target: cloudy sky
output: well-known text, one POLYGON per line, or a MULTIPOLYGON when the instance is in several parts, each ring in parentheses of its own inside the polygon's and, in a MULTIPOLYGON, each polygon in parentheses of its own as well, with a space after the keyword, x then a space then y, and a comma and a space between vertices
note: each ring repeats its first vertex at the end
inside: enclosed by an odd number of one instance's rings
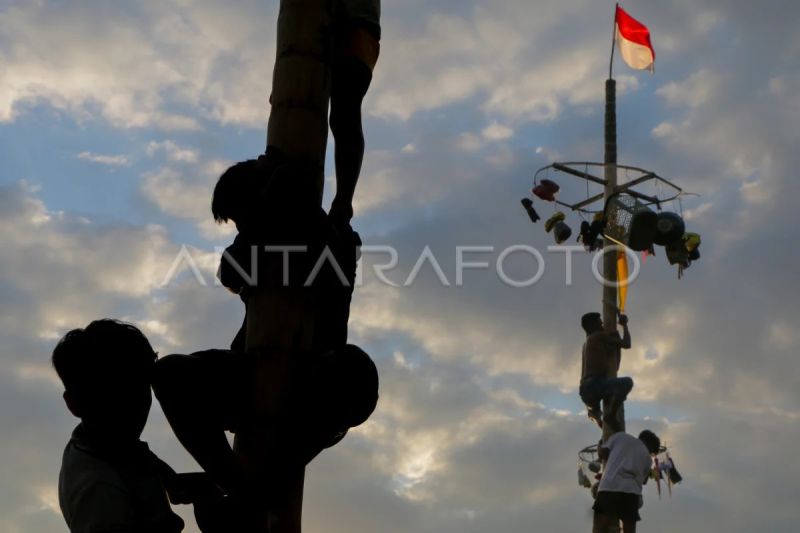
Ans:
MULTIPOLYGON (((309 532, 588 532, 591 498, 577 483, 577 451, 599 438, 577 396, 582 312, 599 309, 601 288, 592 278, 589 254, 576 254, 568 287, 564 254, 546 253, 553 237, 529 222, 519 205, 537 169, 555 160, 602 160, 602 102, 612 30, 613 1, 603 0, 404 0, 384 2, 382 53, 365 106, 368 151, 357 195, 355 226, 366 244, 397 249, 397 266, 380 279, 371 266, 388 262, 387 254, 366 254, 364 280, 354 299, 350 338, 373 355, 381 374, 381 403, 372 419, 310 465, 307 474, 304 523, 309 532), (499 261, 508 277, 522 281, 536 274, 536 261, 523 253, 501 254, 516 244, 540 249, 547 268, 535 286, 511 287, 496 274, 499 261), (455 257, 458 246, 492 247, 466 256, 490 267, 466 270, 458 284, 455 257), (406 283, 427 246, 442 272, 425 261, 412 283, 406 283)), ((240 302, 214 283, 214 249, 231 241, 232 227, 214 225, 209 210, 211 186, 225 166, 263 151, 275 37, 277 0, 140 0, 135 2, 0 0, 0 296, 4 304, 0 320, 0 532, 45 533, 65 531, 55 492, 60 455, 74 424, 47 359, 59 336, 98 317, 118 317, 140 325, 161 354, 227 346, 242 317, 240 302), (163 283, 182 248, 196 262, 199 277, 185 269, 163 283)), ((622 372, 637 381, 627 407, 629 431, 653 428, 669 446, 686 481, 659 501, 654 486, 645 487, 644 531, 781 532, 797 528, 795 447, 800 439, 800 382, 797 267, 796 172, 800 165, 800 3, 776 0, 629 0, 624 7, 650 27, 657 56, 655 75, 617 65, 620 162, 654 170, 693 193, 681 205, 689 226, 703 235, 702 257, 680 281, 662 254, 647 261, 627 300, 635 346, 624 355, 622 372)), ((197 468, 171 434, 156 404, 144 437, 155 451, 182 471, 197 468)), ((577 202, 587 191, 563 175, 552 175, 577 202)), ((539 203, 540 214, 550 216, 553 207, 539 203)))

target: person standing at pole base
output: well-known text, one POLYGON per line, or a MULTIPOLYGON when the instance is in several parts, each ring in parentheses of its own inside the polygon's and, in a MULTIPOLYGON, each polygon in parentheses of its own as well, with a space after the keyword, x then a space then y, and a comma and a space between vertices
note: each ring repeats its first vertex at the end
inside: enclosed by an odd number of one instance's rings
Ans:
POLYGON ((624 432, 616 432, 608 438, 605 443, 601 442, 598 447, 598 456, 605 466, 594 505, 593 533, 606 532, 609 527, 616 525, 622 521, 622 533, 636 533, 636 522, 641 520, 638 510, 643 506, 642 487, 646 482, 652 469, 652 456, 660 451, 660 439, 651 430, 643 430, 637 438, 624 432))
POLYGON ((627 316, 622 313, 619 317, 619 323, 623 328, 622 338, 617 331, 605 332, 601 314, 594 312, 583 315, 581 325, 587 335, 582 354, 582 368, 579 392, 581 398, 587 408, 589 418, 595 420, 601 428, 604 423, 611 424, 616 423, 618 409, 634 386, 631 377, 607 377, 610 371, 618 369, 620 349, 630 349, 631 341, 627 316), (607 400, 607 412, 601 413, 600 402, 607 400))

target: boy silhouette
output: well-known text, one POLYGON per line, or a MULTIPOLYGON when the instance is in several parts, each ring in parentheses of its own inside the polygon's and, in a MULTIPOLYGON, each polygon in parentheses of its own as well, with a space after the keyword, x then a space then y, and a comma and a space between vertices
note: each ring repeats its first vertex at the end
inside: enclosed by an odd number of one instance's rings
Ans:
POLYGON ((245 305, 245 318, 231 345, 231 350, 244 353, 248 298, 258 285, 271 284, 275 286, 307 287, 322 292, 325 320, 320 320, 317 347, 322 351, 346 344, 349 312, 361 242, 360 238, 347 221, 341 224, 314 202, 314 192, 308 188, 308 180, 302 179, 303 167, 289 161, 275 147, 269 147, 265 154, 256 159, 236 163, 221 175, 214 189, 211 208, 214 219, 219 223, 233 221, 238 232, 232 244, 225 249, 217 274, 223 286, 239 296, 245 305), (333 254, 313 276, 309 277, 326 249, 333 254), (276 248, 266 252, 265 245, 294 248, 293 252, 284 257, 276 248), (276 271, 281 271, 288 267, 282 279, 272 279, 276 271))
POLYGON ((141 532, 170 533, 182 531, 184 523, 171 509, 168 499, 175 503, 195 503, 195 514, 203 532, 223 531, 213 524, 218 514, 214 508, 221 500, 221 495, 205 474, 177 474, 149 450, 147 444, 139 440, 147 419, 152 402, 150 380, 156 355, 145 336, 135 326, 109 319, 91 322, 86 328, 72 330, 62 338, 53 351, 52 362, 65 387, 64 399, 70 412, 81 419, 65 449, 59 477, 59 504, 71 533, 141 532))
POLYGON ((349 428, 365 422, 377 405, 378 377, 374 363, 360 348, 347 344, 347 324, 361 239, 349 224, 353 214, 352 202, 364 155, 361 104, 371 82, 380 47, 380 0, 337 0, 334 27, 334 49, 331 71, 330 127, 335 141, 336 193, 327 215, 315 202, 316 194, 303 172, 316 172, 288 159, 271 145, 260 158, 236 163, 221 176, 212 195, 212 214, 217 222, 234 221, 239 234, 223 256, 218 275, 223 285, 240 297, 245 305, 245 319, 228 350, 208 350, 187 355, 173 354, 157 363, 154 390, 174 431, 187 450, 226 493, 245 505, 252 494, 252 483, 229 444, 224 430, 234 431, 253 423, 256 399, 256 362, 252 354, 245 353, 248 300, 258 285, 304 287, 315 293, 320 308, 315 324, 312 353, 295 358, 290 374, 296 379, 288 412, 283 414, 283 425, 292 435, 286 445, 287 461, 305 464, 324 448, 341 440, 349 428), (306 246, 305 253, 293 256, 291 265, 282 262, 282 255, 263 251, 265 246, 306 246), (317 260, 327 251, 333 258, 316 271, 317 260), (273 280, 275 272, 284 272, 282 281, 273 280))
POLYGON ((156 356, 145 336, 134 326, 107 319, 92 322, 84 329, 75 329, 66 334, 54 349, 52 362, 65 387, 63 396, 69 411, 81 420, 65 449, 59 479, 59 503, 68 526, 73 533, 97 533, 109 531, 172 533, 182 531, 184 522, 171 510, 164 487, 162 463, 139 438, 144 428, 151 405, 150 376, 156 356))
POLYGON ((304 171, 293 162, 288 162, 271 147, 261 158, 237 163, 224 172, 213 191, 212 213, 218 222, 233 220, 239 233, 222 258, 218 276, 223 284, 245 302, 245 320, 229 350, 207 350, 186 355, 174 353, 159 360, 155 367, 154 391, 179 441, 225 493, 233 498, 245 523, 252 518, 245 516, 256 491, 252 480, 228 442, 225 430, 236 432, 253 426, 256 420, 256 356, 245 352, 247 307, 252 292, 259 286, 282 287, 312 291, 319 305, 311 352, 292 358, 290 397, 280 423, 287 436, 280 454, 285 456, 287 464, 306 464, 323 449, 337 443, 350 428, 362 424, 374 410, 378 396, 378 376, 374 363, 360 348, 347 344, 347 323, 356 267, 358 236, 348 225, 336 228, 328 215, 315 203, 302 178, 294 173, 304 171), (286 266, 281 253, 265 253, 264 245, 306 246, 306 252, 292 254, 286 266), (333 256, 312 278, 314 267, 326 248, 333 256), (278 274, 288 267, 284 280, 278 274))

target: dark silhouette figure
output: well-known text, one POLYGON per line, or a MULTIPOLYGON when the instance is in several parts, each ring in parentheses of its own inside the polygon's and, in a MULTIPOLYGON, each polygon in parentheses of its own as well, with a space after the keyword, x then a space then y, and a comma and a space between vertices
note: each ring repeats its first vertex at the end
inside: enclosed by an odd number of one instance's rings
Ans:
POLYGON ((606 532, 609 527, 622 521, 623 533, 636 533, 636 522, 641 520, 638 510, 643 506, 642 489, 649 476, 652 468, 652 456, 660 451, 660 440, 651 430, 645 430, 640 433, 638 438, 623 432, 618 432, 611 435, 605 443, 601 442, 598 448, 598 456, 605 466, 594 505, 593 532, 606 532))
POLYGON ((336 19, 334 25, 334 55, 331 68, 330 128, 335 142, 336 193, 329 214, 337 226, 347 226, 353 215, 352 203, 363 160, 365 145, 362 123, 361 106, 372 80, 372 73, 379 57, 381 32, 379 0, 338 0, 336 8, 336 19))
MULTIPOLYGON (((255 355, 225 350, 209 350, 188 355, 174 354, 160 359, 156 366, 155 392, 178 439, 225 493, 241 501, 242 511, 250 507, 247 503, 253 496, 253 481, 239 462, 225 435, 225 430, 235 432, 253 422, 256 416, 255 355)), ((298 379, 288 403, 292 407, 283 415, 286 434, 284 453, 287 462, 305 465, 323 449, 337 443, 349 429, 365 422, 374 409, 377 399, 377 372, 371 359, 356 346, 346 345, 309 361, 298 361, 293 373, 298 379)))
MULTIPOLYGON (((225 251, 217 274, 223 285, 235 294, 239 295, 242 301, 246 305, 253 289, 257 286, 258 266, 257 262, 262 255, 257 243, 262 242, 265 236, 259 224, 259 205, 265 185, 279 164, 283 162, 283 155, 274 148, 269 148, 266 153, 257 159, 244 161, 233 165, 222 174, 215 187, 212 199, 212 214, 218 223, 233 221, 236 226, 238 233, 232 244, 225 251), (256 267, 252 267, 255 259, 256 267)), ((246 312, 242 325, 231 344, 231 350, 245 352, 245 337, 247 318, 246 312)), ((279 223, 279 219, 272 222, 279 223)))
MULTIPOLYGON (((276 451, 287 465, 305 465, 323 449, 338 442, 350 428, 365 422, 375 408, 378 396, 378 376, 374 363, 360 348, 347 344, 347 324, 355 274, 359 237, 348 225, 337 227, 311 197, 296 173, 305 171, 271 148, 263 157, 231 166, 221 177, 214 191, 211 210, 218 221, 233 220, 240 232, 223 257, 218 274, 223 284, 242 298, 246 308, 251 292, 259 288, 301 288, 320 301, 311 352, 293 357, 288 373, 291 379, 285 412, 270 414, 280 419, 283 447, 276 451), (265 250, 265 245, 301 247, 305 250, 288 255, 265 250)), ((155 368, 154 390, 178 439, 227 495, 231 496, 243 528, 257 519, 253 513, 263 507, 254 481, 230 446, 224 430, 236 432, 257 424, 257 395, 270 392, 257 389, 258 359, 270 355, 245 353, 247 316, 229 350, 209 350, 188 355, 175 354, 160 359, 155 368)))
MULTIPOLYGON (((290 161, 274 147, 269 147, 266 153, 257 159, 237 163, 223 173, 215 187, 212 200, 212 214, 217 222, 233 221, 239 231, 234 241, 225 251, 217 274, 223 285, 241 298, 246 307, 251 293, 259 286, 305 287, 322 295, 324 319, 317 334, 316 348, 321 351, 346 344, 349 313, 361 240, 349 224, 339 225, 315 203, 313 191, 308 188, 308 182, 301 174, 306 170, 295 161, 290 161), (321 259, 328 252, 327 260, 321 259)), ((232 351, 245 351, 246 312, 243 323, 231 345, 232 351)))
POLYGON ((618 331, 608 332, 604 330, 602 319, 600 313, 586 313, 581 320, 581 324, 587 336, 582 355, 582 368, 579 392, 581 399, 587 407, 588 415, 602 427, 604 423, 615 424, 619 407, 633 388, 633 380, 629 377, 607 377, 612 370, 618 370, 620 361, 620 350, 631 348, 631 340, 627 316, 619 315, 619 323, 623 328, 623 336, 620 338, 618 331), (606 412, 601 414, 600 401, 606 401, 606 412))
POLYGON ((330 124, 335 140, 336 192, 329 215, 320 208, 317 185, 307 178, 319 172, 308 162, 288 159, 272 145, 262 157, 234 165, 222 175, 214 191, 211 210, 217 222, 234 221, 239 234, 223 256, 218 274, 222 284, 240 297, 245 305, 245 319, 229 350, 210 350, 193 354, 166 356, 156 366, 154 389, 166 415, 180 441, 233 501, 243 529, 259 520, 254 510, 264 506, 257 483, 231 448, 224 431, 245 432, 269 416, 269 427, 280 430, 277 448, 270 448, 271 462, 286 465, 287 471, 306 464, 323 449, 341 440, 349 428, 363 423, 374 410, 378 396, 378 375, 373 361, 358 347, 347 344, 347 324, 361 240, 350 226, 353 198, 365 151, 360 106, 371 82, 372 72, 379 54, 380 26, 380 0, 337 0, 334 25, 334 51, 331 57, 331 101, 330 124), (288 368, 277 369, 288 376, 277 412, 259 412, 260 398, 274 394, 258 380, 264 373, 263 361, 270 361, 270 353, 246 354, 248 306, 256 290, 272 290, 286 288, 311 300, 311 348, 288 358, 288 368))
MULTIPOLYGON (((177 474, 150 451, 146 443, 139 440, 152 404, 150 380, 156 356, 145 336, 134 326, 109 319, 93 321, 84 329, 76 329, 67 333, 54 349, 52 362, 65 387, 63 396, 69 410, 81 420, 65 449, 59 479, 59 503, 68 526, 72 532, 95 532, 118 531, 168 533, 182 531, 184 522, 171 511, 168 498, 174 503, 212 503, 222 497, 205 474, 177 474)), ((203 522, 203 512, 195 505, 199 523, 203 522)))

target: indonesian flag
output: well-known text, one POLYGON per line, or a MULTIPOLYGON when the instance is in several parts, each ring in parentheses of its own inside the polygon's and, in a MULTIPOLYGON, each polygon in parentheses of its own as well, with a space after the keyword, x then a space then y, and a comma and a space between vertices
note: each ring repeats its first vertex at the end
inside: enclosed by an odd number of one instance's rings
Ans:
POLYGON ((650 33, 647 27, 633 18, 617 4, 616 11, 616 38, 621 55, 626 64, 633 69, 654 71, 655 53, 650 40, 650 33))

